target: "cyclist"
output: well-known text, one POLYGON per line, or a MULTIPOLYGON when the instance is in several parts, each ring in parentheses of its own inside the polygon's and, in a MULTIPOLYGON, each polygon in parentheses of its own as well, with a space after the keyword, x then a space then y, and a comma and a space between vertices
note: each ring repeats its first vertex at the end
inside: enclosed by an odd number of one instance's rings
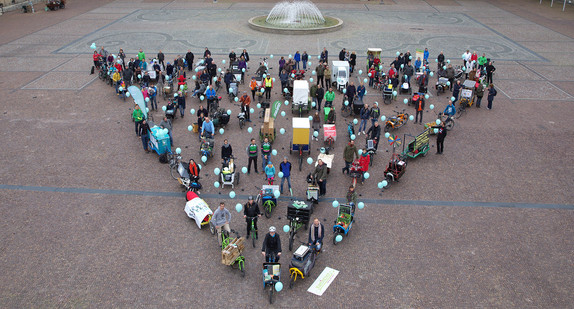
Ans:
POLYGON ((222 242, 221 236, 222 230, 223 229, 228 232, 228 236, 231 231, 230 228, 229 223, 231 219, 231 214, 229 210, 225 209, 225 204, 221 201, 219 208, 213 213, 212 220, 213 224, 214 224, 218 234, 218 240, 220 247, 222 242))
POLYGON ((449 105, 447 106, 443 112, 444 115, 451 116, 451 117, 456 114, 456 108, 454 104, 455 103, 450 100, 449 101, 449 105))
POLYGON ((308 240, 309 246, 315 245, 318 253, 321 249, 324 235, 324 227, 322 223, 320 223, 319 219, 315 218, 312 225, 311 226, 309 232, 309 238, 308 240))
POLYGON ((258 231, 257 224, 257 217, 261 217, 261 213, 258 204, 253 200, 253 196, 249 196, 248 198, 248 202, 244 205, 244 218, 246 218, 247 228, 247 240, 250 236, 251 226, 251 219, 249 218, 252 218, 255 230, 256 235, 256 239, 258 238, 257 231, 258 231))
POLYGON ((276 233, 276 229, 273 225, 269 229, 269 233, 265 237, 262 247, 262 254, 265 258, 267 262, 279 262, 281 254, 281 243, 279 235, 276 233), (273 257, 276 259, 273 261, 273 257))
MULTIPOLYGON (((349 188, 349 189, 346 196, 347 202, 347 203, 355 205, 357 200, 357 194, 355 191, 355 187, 352 186, 352 184, 349 188)), ((353 207, 354 209, 354 206, 353 207)))

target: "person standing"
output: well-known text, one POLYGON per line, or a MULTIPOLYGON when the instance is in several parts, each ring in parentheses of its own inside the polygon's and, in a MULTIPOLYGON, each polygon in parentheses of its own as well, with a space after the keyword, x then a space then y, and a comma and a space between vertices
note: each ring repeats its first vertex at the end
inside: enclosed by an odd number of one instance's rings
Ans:
POLYGON ((270 159, 272 151, 272 146, 267 137, 265 137, 263 141, 261 146, 262 166, 263 174, 265 170, 265 168, 268 164, 268 161, 270 161, 270 159))
POLYGON ((228 165, 227 164, 232 157, 233 159, 233 150, 231 144, 230 145, 227 138, 226 140, 225 138, 224 143, 221 148, 221 156, 222 162, 224 165, 228 165))
POLYGON ((332 72, 329 66, 330 65, 325 65, 324 75, 325 81, 325 85, 326 83, 327 87, 331 87, 331 76, 332 72))
MULTIPOLYGON (((445 71, 446 77, 448 79, 449 85, 449 90, 453 91, 452 90, 454 85, 455 71, 451 64, 450 63, 445 71)), ((443 68, 442 66, 441 68, 443 68)))
POLYGON ((471 58, 472 54, 471 54, 468 49, 465 53, 464 52, 462 56, 463 62, 463 67, 466 67, 467 66, 467 62, 469 62, 471 58))
POLYGON ((255 173, 258 174, 257 160, 258 154, 258 147, 256 143, 254 138, 252 138, 251 141, 246 150, 248 155, 248 174, 250 174, 251 165, 253 162, 255 173))
POLYGON ((148 93, 150 100, 150 104, 152 112, 153 111, 158 109, 157 104, 157 88, 155 85, 148 88, 148 93))
POLYGON ((201 136, 202 136, 208 139, 213 138, 213 137, 215 133, 215 128, 213 122, 209 120, 211 119, 208 117, 204 117, 204 120, 202 124, 201 131, 201 136))
MULTIPOLYGON (((326 92, 324 96, 325 102, 325 106, 331 107, 332 105, 332 103, 335 99, 335 94, 332 88, 329 88, 329 91, 326 92)), ((320 110, 320 106, 319 109, 317 110, 320 110)))
POLYGON ((267 75, 264 81, 265 87, 265 93, 266 99, 270 100, 271 92, 273 85, 273 81, 270 75, 267 75))
POLYGON ((366 150, 363 150, 361 155, 359 159, 359 163, 361 170, 361 184, 364 184, 365 177, 365 173, 367 173, 369 168, 370 162, 370 156, 367 152, 366 150))
POLYGON ((251 122, 250 117, 250 106, 251 100, 248 95, 247 92, 244 91, 244 93, 242 97, 240 98, 241 108, 242 112, 245 114, 246 120, 247 122, 251 122))
POLYGON ((267 164, 264 169, 264 172, 266 176, 266 180, 267 180, 269 185, 273 185, 276 170, 271 161, 267 161, 267 164))
POLYGON ((428 63, 429 53, 428 48, 425 48, 423 55, 424 64, 426 65, 428 63))
POLYGON ((496 69, 493 65, 490 61, 486 67, 486 73, 487 75, 486 80, 488 84, 492 84, 493 82, 493 74, 496 69))
POLYGON ((361 103, 363 102, 363 98, 366 92, 366 87, 365 89, 364 83, 365 82, 361 81, 359 87, 357 87, 357 98, 361 103))
POLYGON ((160 49, 157 55, 157 59, 161 65, 165 67, 165 62, 164 64, 165 56, 160 49))
POLYGON ((242 53, 241 53, 240 57, 244 58, 245 62, 248 63, 250 59, 249 56, 248 51, 247 53, 246 49, 243 49, 242 53))
POLYGON ((222 239, 221 237, 222 229, 228 232, 226 233, 231 233, 229 223, 231 219, 231 213, 225 207, 224 202, 220 202, 219 208, 213 213, 212 218, 212 223, 214 224, 217 231, 219 245, 222 246, 222 239))
POLYGON ((321 63, 319 63, 315 70, 317 75, 317 85, 321 84, 322 87, 326 87, 324 85, 324 78, 325 66, 321 63))
POLYGON ((360 118, 361 120, 358 131, 358 137, 361 133, 365 134, 367 123, 370 117, 370 110, 368 104, 364 104, 363 108, 360 111, 360 118))
POLYGON ((267 263, 272 262, 279 262, 280 257, 282 249, 281 248, 281 243, 279 235, 276 232, 276 228, 272 225, 269 229, 269 233, 265 237, 262 247, 262 255, 264 256, 267 263))
POLYGON ((279 65, 279 72, 282 72, 285 67, 286 62, 283 56, 282 56, 279 61, 278 63, 279 65))
POLYGON ((326 194, 327 172, 327 167, 322 160, 323 159, 318 159, 317 162, 318 163, 312 175, 312 178, 317 181, 317 183, 319 187, 319 197, 323 196, 326 194))
POLYGON ((307 65, 309 58, 309 56, 305 50, 301 56, 301 60, 303 63, 303 70, 306 70, 307 69, 307 65))
POLYGON ((135 105, 134 112, 133 110, 132 117, 133 118, 135 125, 135 131, 137 136, 140 136, 140 131, 139 129, 143 119, 144 119, 144 115, 139 106, 140 105, 135 105))
POLYGON ((137 56, 139 61, 141 62, 145 62, 145 54, 141 48, 140 48, 138 53, 137 56))
POLYGON ((487 59, 484 52, 480 58, 479 56, 477 61, 478 63, 478 69, 482 74, 482 71, 485 66, 487 62, 487 59))
POLYGON ((371 126, 367 132, 367 139, 373 140, 373 142, 375 149, 378 149, 378 147, 380 136, 380 127, 378 121, 375 121, 373 125, 371 126))
POLYGON ((456 99, 453 102, 453 103, 457 101, 458 101, 459 97, 460 91, 462 88, 462 84, 461 86, 460 80, 457 80, 454 86, 452 92, 452 96, 456 99))
POLYGON ((296 69, 299 70, 300 68, 301 55, 298 50, 297 52, 296 50, 295 56, 294 54, 294 59, 296 63, 296 69))
POLYGON ((497 94, 497 90, 495 89, 493 84, 491 83, 489 86, 488 92, 488 96, 487 98, 488 102, 487 109, 491 110, 492 108, 492 103, 494 98, 497 94))
MULTIPOLYGON (((322 86, 318 84, 317 86, 316 95, 317 105, 317 109, 320 113, 321 109, 321 104, 323 99, 325 95, 325 92, 322 86)), ((333 100, 334 98, 334 92, 333 94, 333 100)))
POLYGON ((193 68, 194 54, 190 51, 192 50, 188 50, 188 51, 185 56, 186 62, 187 62, 188 70, 189 71, 191 71, 193 68))
POLYGON ((252 99, 255 100, 255 94, 257 90, 257 84, 255 76, 254 78, 253 76, 250 83, 250 87, 252 95, 252 99))
POLYGON ((320 140, 315 136, 315 132, 317 132, 317 136, 318 136, 319 132, 321 128, 321 118, 319 114, 319 111, 315 111, 315 113, 312 118, 312 127, 314 132, 313 133, 312 139, 316 140, 316 141, 320 140))
POLYGON ((235 52, 233 51, 235 50, 231 50, 231 51, 228 56, 229 56, 229 61, 230 61, 229 65, 231 66, 231 64, 237 60, 237 56, 235 52))
POLYGON ((322 51, 320 55, 320 59, 323 63, 328 64, 328 52, 326 48, 326 46, 323 51, 322 51))
POLYGON ((316 247, 317 252, 320 252, 322 246, 324 235, 324 227, 322 223, 320 223, 319 218, 314 218, 313 223, 310 228, 309 233, 308 242, 309 246, 311 246, 315 245, 316 247))
POLYGON ((482 97, 483 99, 484 91, 484 86, 483 84, 479 82, 475 93, 477 98, 476 103, 476 107, 479 108, 480 108, 482 97))
POLYGON ((168 130, 168 135, 170 139, 170 145, 174 146, 173 145, 172 128, 172 123, 170 119, 167 118, 167 116, 164 116, 163 119, 160 124, 160 127, 168 130))
POLYGON ((416 111, 415 121, 414 121, 416 125, 418 119, 420 124, 422 124, 423 114, 425 106, 425 101, 423 96, 421 94, 418 95, 418 101, 417 99, 414 103, 416 111), (419 118, 419 114, 420 116, 420 121, 419 118))
POLYGON ((348 175, 349 173, 351 164, 355 158, 358 158, 358 153, 354 140, 351 140, 345 148, 344 150, 343 157, 345 162, 345 166, 342 170, 343 174, 346 170, 348 175))
POLYGON ((261 216, 261 213, 258 204, 253 200, 253 196, 249 196, 248 198, 248 202, 244 205, 244 218, 246 219, 247 227, 247 234, 246 232, 247 237, 245 238, 249 239, 250 238, 251 226, 251 220, 253 220, 254 227, 255 231, 255 236, 257 240, 258 236, 258 233, 257 235, 258 230, 257 223, 257 218, 261 216))
POLYGON ((442 121, 438 129, 437 136, 437 154, 441 154, 443 153, 444 145, 444 140, 447 134, 447 131, 443 122, 442 121))
POLYGON ((353 82, 350 82, 346 89, 346 95, 350 105, 353 105, 353 103, 356 93, 356 88, 353 82))
POLYGON ((186 100, 184 95, 178 95, 177 102, 178 100, 178 109, 180 110, 180 114, 183 119, 185 115, 186 104, 186 100))
POLYGON ((354 69, 356 65, 356 53, 357 52, 353 51, 350 56, 349 67, 350 65, 350 73, 353 73, 354 69))
POLYGON ((378 104, 379 103, 375 101, 371 110, 370 114, 372 126, 374 126, 378 119, 380 115, 380 110, 378 104))
POLYGON ((141 139, 143 147, 147 154, 148 153, 151 151, 148 149, 149 137, 149 132, 150 128, 145 119, 141 122, 139 134, 141 137, 141 139))
POLYGON ((283 176, 281 180, 280 191, 281 195, 283 192, 283 185, 286 179, 290 191, 291 193, 291 184, 290 180, 291 166, 292 166, 287 157, 285 156, 283 160, 280 165, 279 169, 283 174, 283 176))

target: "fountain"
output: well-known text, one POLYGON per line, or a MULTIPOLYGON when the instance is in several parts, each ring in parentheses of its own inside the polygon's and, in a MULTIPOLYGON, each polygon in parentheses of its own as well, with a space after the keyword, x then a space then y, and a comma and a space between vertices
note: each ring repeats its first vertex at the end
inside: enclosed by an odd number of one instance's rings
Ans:
POLYGON ((340 19, 323 15, 315 5, 310 0, 290 0, 281 2, 276 4, 267 16, 257 16, 250 19, 249 22, 250 27, 260 31, 287 34, 313 34, 333 31, 339 29, 343 23, 340 19))

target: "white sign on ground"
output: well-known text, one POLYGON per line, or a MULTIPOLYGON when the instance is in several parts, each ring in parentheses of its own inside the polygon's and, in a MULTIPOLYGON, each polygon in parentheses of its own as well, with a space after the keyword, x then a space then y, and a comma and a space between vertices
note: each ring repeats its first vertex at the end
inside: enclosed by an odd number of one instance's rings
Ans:
POLYGON ((326 290, 330 285, 336 277, 338 275, 339 271, 331 268, 327 266, 315 281, 309 288, 307 291, 316 295, 321 296, 326 290))

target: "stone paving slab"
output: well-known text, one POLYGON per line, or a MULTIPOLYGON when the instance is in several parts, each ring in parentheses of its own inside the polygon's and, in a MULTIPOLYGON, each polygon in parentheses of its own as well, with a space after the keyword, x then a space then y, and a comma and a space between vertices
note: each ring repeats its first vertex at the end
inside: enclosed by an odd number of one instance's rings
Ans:
POLYGON ((40 45, 44 44, 49 45, 63 45, 68 44, 82 37, 82 35, 68 35, 48 36, 41 34, 31 34, 11 42, 7 45, 28 45, 26 44, 35 45, 40 45))
MULTIPOLYGON (((51 70, 68 61, 68 59, 61 57, 40 57, 32 58, 20 56, 21 57, 2 57, 2 61, 0 61, 0 71, 7 72, 13 71, 14 72, 39 71, 46 72, 51 70)), ((0 46, 0 51, 5 45, 0 46)), ((26 49, 30 49, 29 47, 26 49)))
POLYGON ((570 81, 574 80, 574 71, 564 66, 550 65, 543 65, 528 63, 530 64, 526 64, 528 67, 540 74, 549 80, 554 81, 570 81))
POLYGON ((78 90, 82 88, 92 81, 98 77, 94 75, 89 75, 87 71, 75 73, 76 72, 51 72, 47 73, 38 79, 30 83, 23 87, 25 89, 41 89, 45 90, 49 89, 70 90, 78 90), (59 81, 55 83, 54 81, 59 81))
POLYGON ((496 81, 496 85, 511 99, 535 99, 558 100, 570 100, 574 99, 573 97, 553 85, 549 82, 543 81, 502 80, 496 81))
POLYGON ((495 77, 496 80, 504 79, 515 80, 525 80, 529 81, 538 80, 543 80, 544 78, 537 72, 530 69, 526 66, 524 66, 518 63, 515 63, 511 65, 501 65, 496 61, 494 64, 496 68, 495 77))
MULTIPOLYGON (((69 55, 70 60, 52 70, 55 72, 81 72, 86 74, 90 72, 91 68, 93 65, 93 60, 82 55, 77 56, 69 55)), ((97 74, 97 70, 95 73, 97 74)))
POLYGON ((562 90, 568 93, 569 95, 574 96, 574 82, 553 82, 553 84, 560 88, 562 90))
POLYGON ((44 74, 43 72, 30 72, 12 71, 8 72, 0 71, 0 88, 7 90, 12 90, 19 89, 44 74))

